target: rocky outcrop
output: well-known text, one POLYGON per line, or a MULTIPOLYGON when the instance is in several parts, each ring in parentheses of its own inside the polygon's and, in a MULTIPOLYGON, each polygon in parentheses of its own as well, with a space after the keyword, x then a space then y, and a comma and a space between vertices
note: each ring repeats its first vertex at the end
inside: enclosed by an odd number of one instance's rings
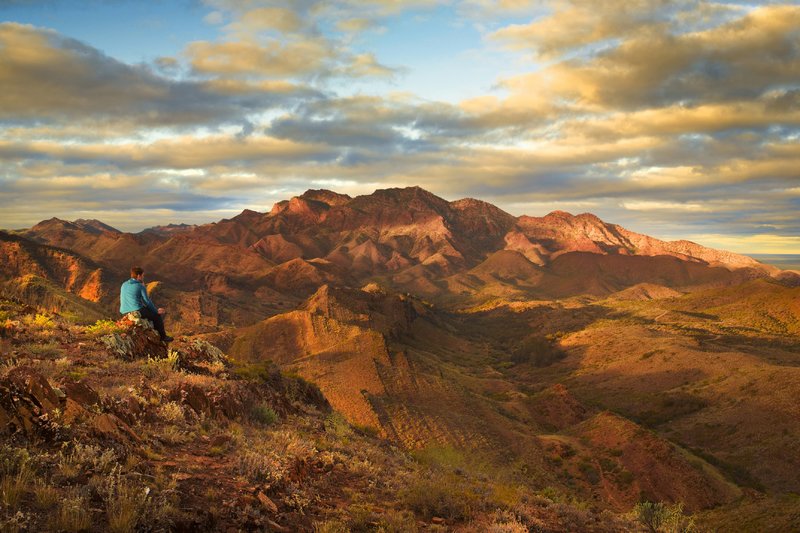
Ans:
POLYGON ((208 375, 219 375, 230 369, 231 365, 229 359, 220 349, 206 341, 199 339, 194 339, 190 341, 176 342, 172 348, 176 355, 176 369, 190 373, 208 375))
POLYGON ((112 356, 127 360, 142 359, 161 359, 168 356, 168 347, 160 338, 158 333, 154 330, 151 322, 138 316, 138 314, 128 313, 118 323, 125 331, 106 335, 100 338, 112 356))
POLYGON ((28 367, 17 367, 9 371, 4 378, 0 380, 0 435, 6 435, 21 434, 28 437, 40 436, 51 437, 57 433, 59 427, 52 422, 51 417, 55 409, 59 408, 60 402, 58 396, 45 377, 28 367))

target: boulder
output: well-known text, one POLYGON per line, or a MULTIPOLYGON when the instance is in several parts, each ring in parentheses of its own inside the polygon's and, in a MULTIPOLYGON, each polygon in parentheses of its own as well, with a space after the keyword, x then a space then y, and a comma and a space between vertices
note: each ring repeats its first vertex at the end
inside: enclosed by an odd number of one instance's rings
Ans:
POLYGON ((168 352, 167 345, 161 341, 159 334, 155 330, 151 322, 138 316, 138 312, 126 314, 117 324, 125 330, 121 333, 115 333, 103 336, 101 340, 106 346, 111 355, 127 360, 144 359, 148 358, 155 359, 167 358, 168 352))

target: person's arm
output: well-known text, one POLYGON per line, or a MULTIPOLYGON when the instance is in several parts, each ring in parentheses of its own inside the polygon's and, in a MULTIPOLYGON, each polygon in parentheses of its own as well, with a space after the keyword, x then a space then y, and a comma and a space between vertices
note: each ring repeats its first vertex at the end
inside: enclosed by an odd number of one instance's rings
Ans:
POLYGON ((142 303, 152 310, 154 313, 158 313, 158 310, 151 300, 149 299, 145 285, 142 283, 140 283, 141 288, 140 289, 140 296, 142 303))

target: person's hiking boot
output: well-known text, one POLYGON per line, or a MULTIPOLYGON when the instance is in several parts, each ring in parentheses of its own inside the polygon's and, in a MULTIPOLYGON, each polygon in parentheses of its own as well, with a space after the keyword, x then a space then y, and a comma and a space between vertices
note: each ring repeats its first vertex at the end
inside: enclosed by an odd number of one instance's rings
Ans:
POLYGON ((170 336, 166 336, 161 339, 163 341, 161 342, 167 343, 171 342, 175 339, 174 338, 170 336))

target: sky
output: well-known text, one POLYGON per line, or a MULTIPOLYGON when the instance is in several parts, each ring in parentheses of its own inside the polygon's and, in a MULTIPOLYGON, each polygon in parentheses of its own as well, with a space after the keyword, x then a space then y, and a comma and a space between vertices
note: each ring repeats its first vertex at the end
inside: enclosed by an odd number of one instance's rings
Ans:
POLYGON ((590 212, 634 231, 669 240, 684 239, 741 253, 800 254, 800 3, 682 0, 332 0, 159 0, 0 0, 0 228, 21 229, 53 216, 68 220, 96 218, 127 232, 166 223, 204 223, 232 217, 245 209, 267 212, 273 203, 318 187, 358 196, 382 188, 418 185, 448 200, 474 196, 514 213, 541 216, 555 210, 590 212))

